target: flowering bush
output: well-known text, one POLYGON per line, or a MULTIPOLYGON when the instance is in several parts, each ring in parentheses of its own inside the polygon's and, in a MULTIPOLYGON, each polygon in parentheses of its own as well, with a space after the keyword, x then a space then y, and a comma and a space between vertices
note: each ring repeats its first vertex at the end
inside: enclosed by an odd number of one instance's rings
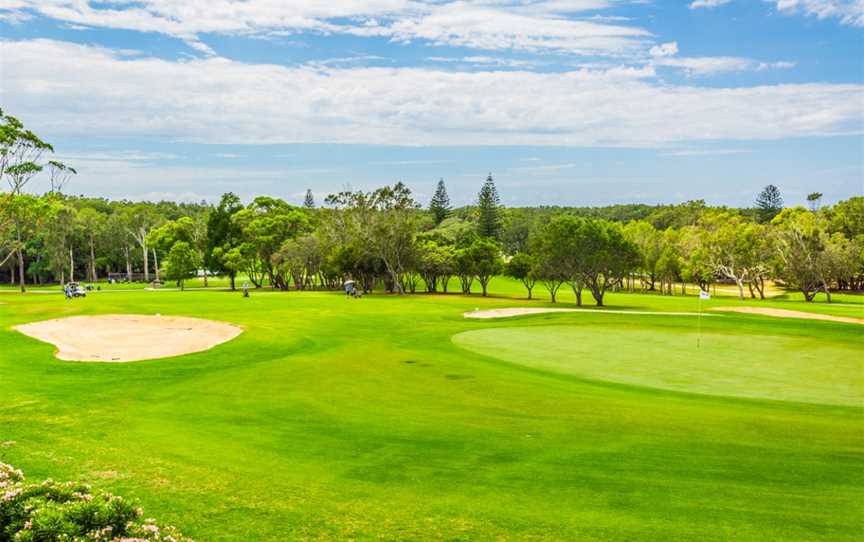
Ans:
POLYGON ((132 502, 108 493, 92 493, 89 485, 72 482, 60 483, 48 480, 38 484, 25 482, 23 473, 10 465, 0 462, 0 542, 193 542, 171 527, 158 527, 152 519, 142 519, 143 511, 132 502))

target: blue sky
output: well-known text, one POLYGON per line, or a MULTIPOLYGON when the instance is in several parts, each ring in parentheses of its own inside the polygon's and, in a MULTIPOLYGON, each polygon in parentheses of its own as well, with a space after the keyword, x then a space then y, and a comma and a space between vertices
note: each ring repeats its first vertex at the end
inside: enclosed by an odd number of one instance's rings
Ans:
POLYGON ((344 0, 340 1, 220 0, 0 0, 0 106, 55 145, 57 156, 79 170, 69 192, 135 199, 215 200, 227 190, 247 198, 269 193, 299 203, 307 187, 320 196, 345 188, 368 189, 402 179, 426 202, 439 178, 445 178, 454 204, 471 203, 486 174, 493 173, 505 205, 597 205, 632 202, 659 203, 701 198, 711 203, 748 206, 765 183, 778 184, 789 204, 802 203, 808 192, 821 191, 829 203, 864 193, 864 0, 698 0, 690 2, 605 0, 344 0))

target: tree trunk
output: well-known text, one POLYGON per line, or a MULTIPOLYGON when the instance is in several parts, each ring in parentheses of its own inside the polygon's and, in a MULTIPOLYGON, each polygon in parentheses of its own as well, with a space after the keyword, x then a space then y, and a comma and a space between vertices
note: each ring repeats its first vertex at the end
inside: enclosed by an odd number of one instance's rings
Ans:
POLYGON ((143 256, 144 278, 145 283, 149 282, 149 260, 147 247, 145 241, 143 241, 144 232, 141 233, 142 237, 141 245, 143 256))
POLYGON ((235 272, 230 272, 229 274, 230 284, 230 289, 233 291, 237 290, 236 289, 235 283, 235 279, 236 275, 235 272))
POLYGON ((70 246, 69 250, 70 266, 70 282, 74 282, 75 281, 74 274, 74 259, 73 250, 70 246))
POLYGON ((577 302, 577 306, 582 306, 582 285, 577 282, 572 283, 572 288, 576 297, 577 302))
POLYGON ((92 234, 90 236, 90 280, 94 282, 98 282, 97 268, 96 270, 95 247, 94 238, 92 234))
POLYGON ((827 303, 831 303, 832 302, 830 290, 827 283, 823 281, 822 286, 823 291, 826 295, 826 299, 827 303))
POLYGON ((128 283, 132 281, 132 266, 130 256, 130 249, 128 245, 124 245, 124 252, 126 267, 127 279, 128 283))
POLYGON ((158 282, 160 281, 160 275, 158 261, 158 257, 155 248, 152 250, 154 262, 155 276, 155 281, 158 282))
POLYGON ((18 260, 19 268, 18 272, 19 276, 19 282, 20 290, 22 293, 26 291, 25 282, 24 265, 23 252, 20 247, 17 252, 18 252, 18 260))

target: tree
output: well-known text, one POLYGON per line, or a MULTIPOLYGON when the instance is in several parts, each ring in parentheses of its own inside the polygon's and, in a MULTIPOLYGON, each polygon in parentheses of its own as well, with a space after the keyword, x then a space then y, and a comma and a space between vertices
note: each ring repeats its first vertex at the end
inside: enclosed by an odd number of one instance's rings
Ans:
POLYGON ((480 191, 478 197, 478 222, 477 231, 480 236, 495 239, 499 239, 502 231, 502 217, 499 197, 491 174, 489 174, 480 191))
POLYGON ((464 247, 456 250, 454 261, 455 265, 455 274, 459 277, 462 294, 466 295, 470 295, 471 288, 476 276, 474 265, 474 259, 469 247, 464 247))
POLYGON ((68 166, 61 162, 54 160, 50 160, 47 165, 49 173, 50 189, 50 193, 60 193, 71 177, 77 174, 77 171, 73 168, 68 166))
POLYGON ((663 250, 663 234, 650 223, 645 221, 633 221, 624 226, 624 234, 639 250, 641 263, 640 267, 641 273, 640 277, 643 287, 647 284, 647 289, 653 291, 655 287, 655 283, 657 272, 657 266, 663 250))
POLYGON ((744 284, 752 285, 754 280, 761 284, 760 278, 767 272, 763 259, 765 253, 763 247, 767 237, 764 227, 727 213, 719 213, 704 222, 705 231, 703 242, 707 250, 709 260, 716 274, 734 281, 739 291, 739 299, 744 299, 744 284))
POLYGON ((498 243, 491 239, 481 237, 473 242, 470 246, 466 248, 466 257, 471 260, 471 267, 477 280, 481 285, 483 298, 487 296, 487 290, 488 284, 492 277, 500 273, 503 268, 503 264, 498 243))
POLYGON ((443 178, 438 181, 438 182, 435 192, 430 202, 429 208, 434 218, 435 225, 438 225, 450 215, 452 209, 443 178))
POLYGON ((830 291, 828 283, 832 267, 831 259, 826 247, 829 241, 824 222, 818 215, 808 212, 803 208, 799 207, 784 210, 775 217, 771 224, 775 226, 776 244, 781 263, 779 271, 781 278, 789 284, 798 288, 807 302, 812 301, 819 290, 823 291, 830 303, 830 291))
POLYGON ((417 248, 418 260, 418 270, 425 284, 427 292, 435 293, 440 282, 445 293, 447 292, 447 282, 454 272, 455 261, 455 250, 452 245, 439 243, 433 240, 426 239, 418 242, 417 248))
POLYGON ((609 288, 620 283, 624 276, 635 268, 639 261, 639 252, 635 245, 625 238, 620 224, 594 219, 583 219, 575 241, 576 249, 582 256, 576 260, 576 273, 590 290, 597 306, 603 306, 604 296, 609 288))
POLYGON ((83 234, 87 242, 88 254, 87 274, 89 280, 94 282, 98 280, 96 251, 97 241, 101 239, 105 232, 107 220, 106 215, 91 207, 84 207, 78 213, 78 221, 83 234))
POLYGON ((207 269, 220 273, 224 272, 229 275, 231 289, 234 290, 237 268, 228 265, 224 259, 229 252, 238 246, 241 241, 242 231, 239 225, 233 219, 234 215, 244 208, 238 196, 230 192, 222 195, 218 206, 209 213, 206 230, 207 234, 204 252, 204 264, 207 269))
POLYGON ((280 199, 262 196, 256 198, 244 209, 234 214, 232 219, 242 232, 241 254, 248 259, 246 269, 257 288, 262 284, 252 277, 260 270, 268 279, 273 288, 288 289, 284 271, 274 265, 273 257, 285 242, 307 232, 310 226, 307 215, 299 209, 288 204, 280 199))
POLYGON ((327 196, 327 204, 336 207, 337 212, 329 218, 329 235, 334 238, 341 238, 344 244, 351 244, 361 252, 358 257, 361 261, 368 253, 382 262, 386 271, 385 282, 397 293, 404 294, 403 276, 412 266, 415 260, 416 212, 419 206, 412 196, 409 188, 400 181, 391 186, 386 186, 371 192, 357 192, 345 191, 327 196))
POLYGON ((532 253, 536 256, 535 276, 549 292, 552 302, 555 303, 557 292, 565 282, 570 282, 573 286, 577 299, 577 304, 581 306, 581 278, 578 273, 580 253, 574 243, 583 219, 577 217, 562 215, 554 218, 540 231, 531 240, 532 253))
POLYGON ((304 200, 304 208, 309 209, 313 209, 316 207, 313 193, 311 189, 307 189, 304 200))
POLYGON ((184 241, 177 241, 171 248, 165 263, 165 274, 166 278, 177 282, 180 287, 181 291, 184 290, 184 283, 187 278, 191 278, 197 272, 199 261, 198 256, 190 244, 184 241))
POLYGON ((822 200, 823 194, 819 192, 815 192, 808 194, 807 198, 808 205, 811 211, 814 212, 818 211, 822 200))
POLYGON ((784 203, 779 189, 774 184, 768 184, 756 198, 757 215, 761 223, 769 223, 783 208, 784 203))
POLYGON ((513 255, 504 268, 504 275, 521 281, 527 290, 528 294, 528 300, 532 299, 532 291, 536 283, 537 279, 535 275, 537 262, 535 258, 530 254, 526 252, 519 252, 513 255))
POLYGON ((152 207, 145 204, 138 204, 125 209, 126 219, 129 234, 135 241, 141 250, 143 265, 144 281, 148 283, 150 279, 149 268, 149 249, 147 241, 147 235, 152 228, 158 225, 161 220, 161 218, 152 207))

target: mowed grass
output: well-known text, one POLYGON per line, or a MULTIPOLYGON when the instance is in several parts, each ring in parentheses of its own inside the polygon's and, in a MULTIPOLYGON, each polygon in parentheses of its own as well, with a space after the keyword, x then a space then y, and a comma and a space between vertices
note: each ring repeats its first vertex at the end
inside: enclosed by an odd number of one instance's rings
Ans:
MULTIPOLYGON (((810 402, 730 397, 727 382, 712 390, 668 391, 641 381, 630 385, 605 375, 585 375, 500 359, 500 352, 475 353, 453 343, 453 337, 467 331, 555 327, 589 333, 593 355, 648 368, 683 363, 678 343, 691 340, 696 321, 689 317, 579 313, 493 321, 464 320, 463 311, 529 305, 525 300, 455 296, 371 296, 352 301, 339 294, 254 292, 249 300, 231 292, 106 291, 69 303, 57 295, 0 294, 0 459, 24 469, 31 478, 81 479, 141 501, 148 514, 177 525, 200 541, 391 540, 858 540, 864 524, 864 409, 813 396, 810 402), (105 313, 176 314, 231 321, 246 327, 240 338, 209 351, 183 357, 126 364, 68 363, 54 359, 51 347, 10 330, 14 324, 68 315, 105 313)), ((803 376, 831 383, 830 373, 864 348, 863 326, 725 313, 702 321, 706 340, 734 337, 734 352, 710 358, 715 365, 729 359, 730 373, 742 384, 765 375, 734 373, 776 351, 797 362, 803 376), (775 351, 762 344, 777 339, 775 351)), ((609 308, 670 311, 695 310, 695 298, 610 294, 609 308)), ((846 316, 864 313, 857 298, 839 296, 843 304, 827 309, 846 316)), ((516 284, 496 279, 493 293, 524 296, 516 284)), ((764 306, 814 311, 811 304, 773 300, 764 306)), ((530 351, 553 352, 554 342, 541 338, 530 351)), ((739 303, 730 299, 713 299, 705 307, 739 303)), ((788 384, 804 390, 819 386, 798 380, 788 384)))
POLYGON ((813 338, 780 334, 764 335, 750 333, 743 337, 732 328, 715 328, 706 333, 688 329, 686 324, 665 329, 643 325, 644 319, 611 325, 580 325, 577 317, 563 325, 495 328, 463 332, 454 336, 454 343, 471 351, 530 367, 555 371, 591 379, 705 394, 857 406, 864 407, 864 359, 860 341, 836 340, 814 348, 813 338))

